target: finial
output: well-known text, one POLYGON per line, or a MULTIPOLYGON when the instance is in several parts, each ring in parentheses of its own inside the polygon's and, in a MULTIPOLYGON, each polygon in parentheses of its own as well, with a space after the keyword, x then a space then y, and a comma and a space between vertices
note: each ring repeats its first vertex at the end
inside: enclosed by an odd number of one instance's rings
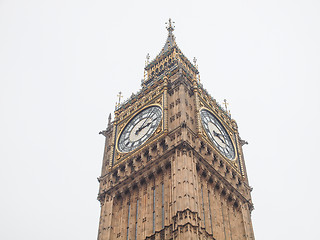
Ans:
POLYGON ((123 97, 122 94, 121 90, 117 96, 119 98, 118 107, 120 104, 121 98, 123 97))
POLYGON ((224 99, 224 103, 226 111, 227 111, 227 106, 228 104, 226 99, 224 99))
POLYGON ((231 115, 230 110, 228 111, 227 105, 228 107, 229 103, 228 104, 226 99, 224 99, 224 103, 227 114, 231 115))
POLYGON ((146 65, 150 64, 149 63, 150 57, 149 52, 146 56, 145 66, 146 65))
POLYGON ((196 69, 198 69, 197 60, 195 56, 193 59, 193 62, 196 69))
POLYGON ((172 25, 176 22, 172 22, 170 17, 169 20, 166 24, 167 24, 166 30, 167 29, 169 33, 173 32, 174 30, 174 25, 172 25))
POLYGON ((110 126, 111 122, 111 114, 110 112, 108 119, 108 128, 110 126))
MULTIPOLYGON (((149 61, 150 57, 149 52, 146 56, 145 64, 145 68, 149 63, 149 61)), ((146 69, 144 69, 144 77, 142 81, 142 82, 146 81, 146 69)))

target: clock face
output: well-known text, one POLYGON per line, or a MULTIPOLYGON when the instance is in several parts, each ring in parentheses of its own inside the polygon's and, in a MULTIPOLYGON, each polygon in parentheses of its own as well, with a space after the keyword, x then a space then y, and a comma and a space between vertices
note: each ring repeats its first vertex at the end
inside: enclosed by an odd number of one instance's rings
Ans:
POLYGON ((207 110, 203 109, 200 113, 203 127, 204 128, 206 133, 209 138, 224 156, 231 160, 235 158, 235 150, 231 140, 227 132, 223 126, 220 122, 212 113, 207 110))
POLYGON ((133 117, 130 121, 125 127, 121 133, 118 143, 118 149, 122 152, 129 152, 139 147, 150 138, 157 128, 161 120, 162 116, 162 109, 157 106, 152 106, 143 110, 133 117))

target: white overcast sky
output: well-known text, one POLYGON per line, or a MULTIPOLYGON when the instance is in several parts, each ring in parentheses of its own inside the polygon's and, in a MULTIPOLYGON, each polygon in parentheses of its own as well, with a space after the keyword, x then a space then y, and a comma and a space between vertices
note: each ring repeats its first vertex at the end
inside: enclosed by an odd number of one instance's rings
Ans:
POLYGON ((227 98, 233 118, 238 122, 241 137, 250 143, 244 147, 245 158, 255 209, 252 213, 255 235, 257 240, 298 239, 319 239, 319 221, 320 207, 319 180, 320 64, 320 0, 281 0, 167 1, 37 0, 0 0, 0 229, 0 240, 65 240, 74 239, 83 240, 96 239, 100 207, 96 198, 105 138, 97 133, 105 128, 109 113, 113 112, 118 92, 122 91, 125 99, 140 89, 145 57, 149 52, 152 59, 159 53, 167 37, 165 23, 170 16, 175 22, 176 29, 174 33, 179 47, 189 59, 197 58, 202 84, 219 103, 227 98))

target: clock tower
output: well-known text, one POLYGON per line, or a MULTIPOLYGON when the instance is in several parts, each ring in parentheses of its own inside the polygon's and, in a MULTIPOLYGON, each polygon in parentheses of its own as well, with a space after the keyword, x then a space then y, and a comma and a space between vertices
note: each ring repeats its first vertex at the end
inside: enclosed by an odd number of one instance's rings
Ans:
POLYGON ((168 34, 166 42, 158 56, 152 61, 147 63, 145 68, 146 76, 142 83, 141 90, 116 107, 113 122, 109 116, 108 128, 100 133, 106 137, 101 175, 98 179, 100 184, 98 197, 101 207, 98 240, 111 240, 174 239, 185 240, 189 239, 242 240, 254 239, 250 213, 253 208, 245 165, 242 147, 246 142, 240 139, 237 123, 231 117, 204 88, 200 82, 196 63, 191 63, 184 55, 177 45, 173 34, 174 28, 170 19, 167 26, 168 34))

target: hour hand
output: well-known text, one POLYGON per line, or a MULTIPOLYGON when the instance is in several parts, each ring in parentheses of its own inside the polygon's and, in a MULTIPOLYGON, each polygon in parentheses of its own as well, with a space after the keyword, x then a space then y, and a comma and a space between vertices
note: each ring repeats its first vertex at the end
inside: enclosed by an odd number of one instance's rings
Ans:
POLYGON ((222 135, 223 134, 218 133, 214 131, 213 132, 214 136, 217 136, 222 142, 223 143, 225 144, 224 139, 222 135))
POLYGON ((151 123, 150 122, 148 123, 147 124, 143 126, 143 125, 140 127, 139 128, 135 133, 137 135, 138 135, 140 131, 144 129, 144 128, 149 126, 151 123))

